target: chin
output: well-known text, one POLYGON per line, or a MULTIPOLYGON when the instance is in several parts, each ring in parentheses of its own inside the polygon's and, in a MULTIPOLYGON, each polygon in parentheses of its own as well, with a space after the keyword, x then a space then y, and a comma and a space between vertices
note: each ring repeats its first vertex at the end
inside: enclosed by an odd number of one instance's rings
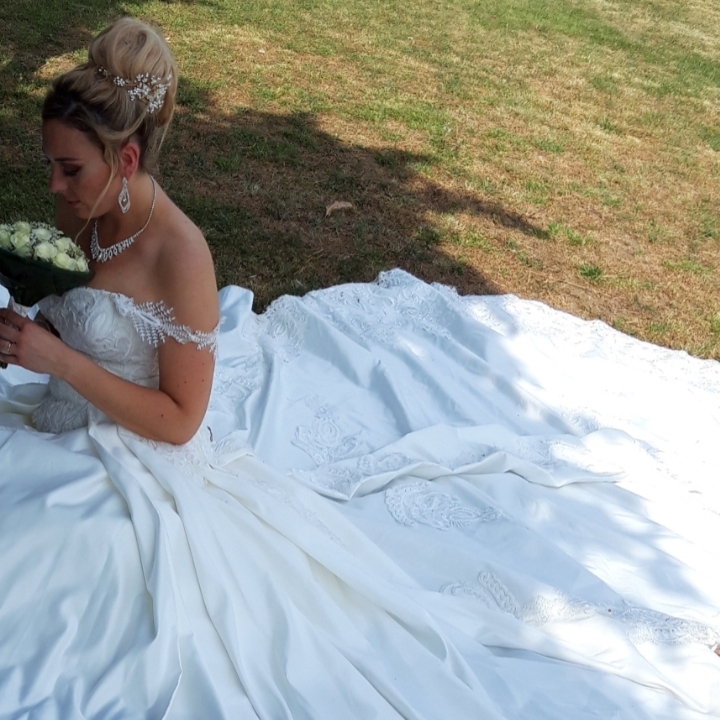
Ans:
POLYGON ((75 205, 68 203, 71 209, 76 216, 81 219, 88 219, 89 215, 87 209, 83 206, 79 204, 75 205))

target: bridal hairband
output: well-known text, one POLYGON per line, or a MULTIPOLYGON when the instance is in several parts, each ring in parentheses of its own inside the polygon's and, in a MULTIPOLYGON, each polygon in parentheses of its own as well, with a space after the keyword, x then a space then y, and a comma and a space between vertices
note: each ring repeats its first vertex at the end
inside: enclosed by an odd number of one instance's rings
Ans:
POLYGON ((137 75, 135 79, 128 79, 111 73, 104 67, 98 66, 97 71, 106 78, 111 79, 116 86, 120 87, 133 86, 127 89, 127 94, 133 102, 138 98, 146 101, 148 114, 152 114, 161 108, 167 91, 171 84, 172 74, 165 78, 144 73, 137 75))

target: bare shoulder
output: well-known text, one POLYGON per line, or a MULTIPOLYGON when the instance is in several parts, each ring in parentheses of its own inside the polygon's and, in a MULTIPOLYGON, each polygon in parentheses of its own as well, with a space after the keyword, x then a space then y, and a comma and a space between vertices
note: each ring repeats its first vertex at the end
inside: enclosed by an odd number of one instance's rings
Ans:
POLYGON ((165 217, 165 227, 163 237, 156 260, 156 270, 162 296, 167 304, 171 306, 178 321, 202 332, 211 330, 217 325, 219 313, 216 282, 213 259, 206 241, 202 233, 188 217, 173 205, 165 217))

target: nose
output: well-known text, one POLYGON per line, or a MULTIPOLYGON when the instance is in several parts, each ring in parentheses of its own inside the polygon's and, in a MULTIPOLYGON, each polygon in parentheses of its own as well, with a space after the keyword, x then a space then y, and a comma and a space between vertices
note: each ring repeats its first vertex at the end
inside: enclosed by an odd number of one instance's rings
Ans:
POLYGON ((51 165, 49 184, 49 189, 52 194, 62 194, 66 188, 66 183, 60 167, 55 165, 51 165))

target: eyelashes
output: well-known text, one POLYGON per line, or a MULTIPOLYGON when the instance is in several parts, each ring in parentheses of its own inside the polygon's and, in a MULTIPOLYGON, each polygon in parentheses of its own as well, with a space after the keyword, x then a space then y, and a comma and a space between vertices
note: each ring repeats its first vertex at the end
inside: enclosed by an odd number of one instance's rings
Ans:
MULTIPOLYGON (((63 166, 62 170, 64 177, 75 177, 79 172, 81 168, 76 166, 63 166)), ((43 156, 42 160, 46 167, 49 168, 51 167, 52 163, 46 156, 43 156)))

